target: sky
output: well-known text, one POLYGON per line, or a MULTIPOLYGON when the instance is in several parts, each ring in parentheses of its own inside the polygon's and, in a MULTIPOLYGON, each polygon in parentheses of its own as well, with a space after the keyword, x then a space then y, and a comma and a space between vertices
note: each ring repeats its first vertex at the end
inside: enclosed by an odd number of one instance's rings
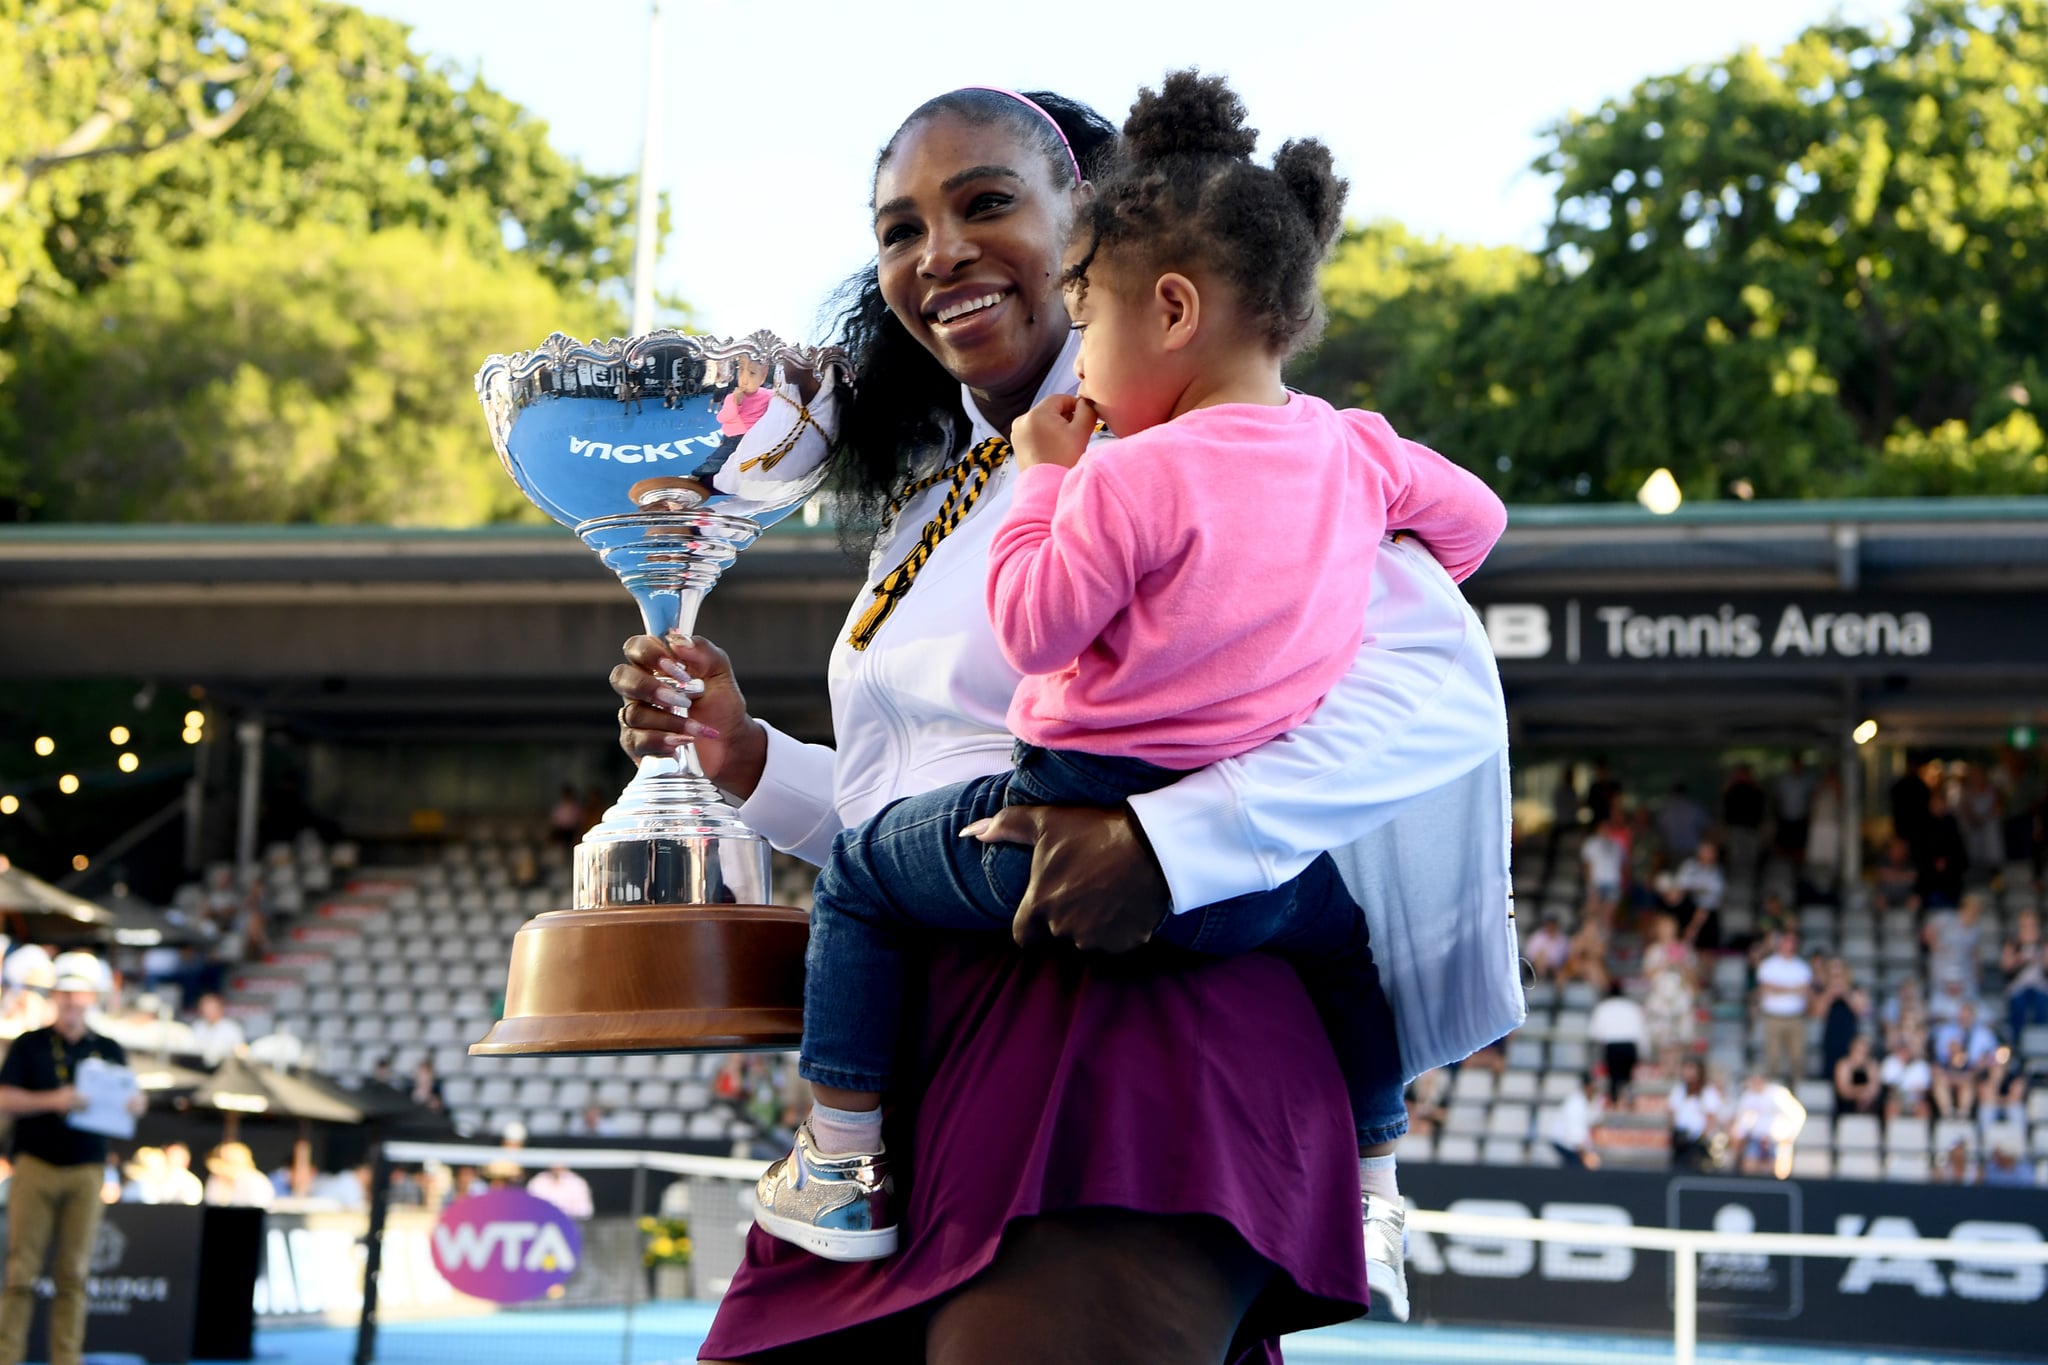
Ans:
MULTIPOLYGON (((964 0, 785 0, 770 6, 731 0, 662 0, 664 86, 657 177, 673 209, 656 282, 691 303, 696 324, 719 336, 770 328, 789 341, 820 341, 819 307, 835 285, 874 255, 868 206, 874 155, 905 114, 929 96, 966 84, 1053 89, 1093 104, 1119 124, 1138 88, 1188 64, 1229 76, 1262 133, 1262 155, 1294 135, 1323 138, 1351 182, 1350 219, 1394 218, 1421 232, 1469 242, 1539 245, 1552 202, 1549 184, 1530 169, 1546 127, 1572 111, 1589 111, 1647 78, 1720 58, 1748 44, 1773 53, 1806 27, 1837 13, 1862 22, 1896 22, 1903 0, 1466 0, 1458 4, 1349 0, 1092 0, 1064 11, 964 0)), ((638 167, 646 83, 647 0, 358 0, 362 7, 413 26, 415 48, 480 76, 548 122, 555 145, 601 173, 638 167)))

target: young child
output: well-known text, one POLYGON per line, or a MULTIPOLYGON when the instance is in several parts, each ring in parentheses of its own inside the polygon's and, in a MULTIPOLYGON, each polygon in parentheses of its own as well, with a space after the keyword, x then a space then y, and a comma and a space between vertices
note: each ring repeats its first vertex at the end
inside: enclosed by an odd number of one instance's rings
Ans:
POLYGON ((722 438, 716 454, 716 463, 699 473, 701 478, 714 474, 766 412, 772 400, 772 394, 766 386, 770 375, 768 365, 748 355, 742 355, 735 361, 734 388, 726 394, 717 414, 722 438))
MULTIPOLYGON (((1282 362, 1313 336, 1319 264, 1339 227, 1345 187, 1320 143, 1289 142, 1268 169, 1254 164, 1242 106, 1221 80, 1183 71, 1135 103, 1116 167, 1081 210, 1065 263, 1069 313, 1080 335, 1079 396, 1049 399, 1014 424, 1018 472, 1011 507, 991 549, 987 597, 1000 648, 1024 677, 1007 717, 1019 741, 1011 771, 897 802, 838 839, 815 892, 800 1069, 819 1101, 787 1156, 760 1179, 755 1219, 766 1231, 835 1260, 886 1257, 898 1243, 878 1105, 894 1060, 903 948, 921 929, 1008 929, 1029 875, 1029 850, 962 837, 1007 804, 1112 805, 1282 735, 1306 718, 1357 658, 1377 545, 1391 529, 1413 530, 1457 578, 1474 570, 1504 528, 1504 508, 1477 478, 1395 434, 1377 414, 1340 411, 1282 386, 1282 362), (1089 445, 1099 419, 1119 438, 1089 445)), ((1167 914, 1154 937, 1205 954, 1281 951, 1301 974, 1336 1047, 1359 1129, 1375 1305, 1406 1317, 1391 1141, 1406 1127, 1394 1024, 1370 954, 1364 917, 1326 855, 1280 889, 1167 914)))

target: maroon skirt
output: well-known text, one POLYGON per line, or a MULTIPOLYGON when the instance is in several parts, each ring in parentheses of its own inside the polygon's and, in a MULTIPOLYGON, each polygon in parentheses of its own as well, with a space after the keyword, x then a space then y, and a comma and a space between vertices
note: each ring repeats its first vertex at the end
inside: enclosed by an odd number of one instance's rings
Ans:
POLYGON ((933 949, 924 999, 906 1007, 906 1029, 919 1034, 885 1132, 903 1199, 902 1250, 891 1259, 855 1264, 830 1262, 752 1229, 744 1262, 720 1306, 701 1358, 735 1359, 856 1328, 901 1335, 887 1359, 921 1359, 925 1317, 941 1299, 988 1268, 1011 1221, 1046 1213, 1099 1207, 1222 1218, 1278 1271, 1239 1332, 1240 1360, 1279 1360, 1278 1335, 1355 1318, 1367 1304, 1353 1124, 1333 1050, 1291 966, 1260 954, 1218 961, 1149 950, 1123 958, 1086 957, 1069 951, 1021 953, 1002 939, 949 940, 933 949))

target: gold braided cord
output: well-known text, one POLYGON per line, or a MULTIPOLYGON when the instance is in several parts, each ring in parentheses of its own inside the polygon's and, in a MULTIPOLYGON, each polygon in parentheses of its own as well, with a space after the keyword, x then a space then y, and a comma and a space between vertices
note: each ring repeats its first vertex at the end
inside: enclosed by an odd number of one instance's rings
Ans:
POLYGON ((865 649, 913 582, 940 542, 951 533, 974 505, 993 473, 1012 454, 1009 442, 998 435, 982 441, 959 460, 936 473, 906 485, 890 501, 885 511, 885 522, 890 521, 918 494, 945 481, 952 485, 906 557, 874 586, 874 599, 849 631, 848 644, 857 651, 865 649))
MULTIPOLYGON (((798 415, 797 421, 785 438, 771 450, 742 462, 740 468, 742 472, 749 472, 758 467, 765 472, 773 469, 798 443, 807 425, 816 426, 815 421, 804 404, 792 404, 797 407, 798 415)), ((774 395, 786 402, 792 401, 778 391, 774 395)))

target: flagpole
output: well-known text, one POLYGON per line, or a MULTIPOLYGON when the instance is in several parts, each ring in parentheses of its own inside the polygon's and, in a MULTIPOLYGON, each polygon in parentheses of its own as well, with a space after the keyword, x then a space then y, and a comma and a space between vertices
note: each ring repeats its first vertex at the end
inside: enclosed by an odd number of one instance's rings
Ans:
POLYGON ((658 205, 655 176, 658 153, 661 77, 661 30, 658 0, 650 0, 647 36, 647 64, 644 129, 639 176, 634 255, 631 334, 637 336, 652 330, 658 205))

